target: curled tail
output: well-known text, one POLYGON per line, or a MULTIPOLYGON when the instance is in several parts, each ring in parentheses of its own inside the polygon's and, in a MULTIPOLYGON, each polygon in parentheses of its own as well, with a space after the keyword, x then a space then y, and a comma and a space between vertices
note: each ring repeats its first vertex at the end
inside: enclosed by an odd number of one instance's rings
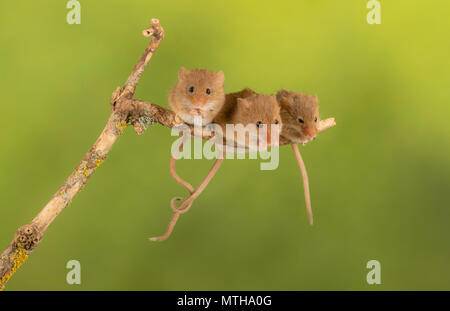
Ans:
POLYGON ((176 160, 174 156, 177 156, 180 151, 182 150, 184 142, 184 140, 182 140, 176 150, 176 154, 175 155, 171 155, 170 164, 170 172, 175 181, 188 190, 191 195, 194 191, 194 189, 191 184, 184 180, 177 174, 175 166, 176 160))
MULTIPOLYGON (((181 200, 180 196, 172 198, 170 204, 173 211, 174 212, 171 220, 169 223, 166 233, 162 236, 149 238, 152 241, 163 241, 167 239, 171 234, 178 220, 180 215, 187 212, 191 207, 193 202, 202 192, 206 187, 220 167, 224 159, 217 159, 199 186, 196 190, 188 183, 182 179, 178 176, 175 170, 175 161, 177 160, 172 157, 171 160, 170 170, 173 177, 178 183, 186 188, 190 193, 189 197, 182 201, 180 205, 176 207, 175 202, 181 200)), ((183 142, 181 142, 178 150, 181 150, 183 142)))

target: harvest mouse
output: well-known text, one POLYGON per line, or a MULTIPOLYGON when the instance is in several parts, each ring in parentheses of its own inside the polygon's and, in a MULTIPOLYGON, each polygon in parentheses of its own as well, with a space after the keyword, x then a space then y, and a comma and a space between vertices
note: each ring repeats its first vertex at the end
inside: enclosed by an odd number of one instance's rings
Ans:
MULTIPOLYGON (((210 123, 220 110, 225 102, 225 97, 223 84, 224 82, 224 73, 220 71, 216 73, 202 69, 189 70, 182 67, 178 74, 178 81, 172 89, 169 94, 168 100, 170 108, 186 123, 190 124, 194 124, 195 118, 200 118, 202 125, 210 123)), ((176 160, 172 155, 170 163, 170 171, 174 179, 183 186, 192 194, 194 190, 190 184, 179 177, 175 169, 175 164, 176 160)), ((183 141, 176 148, 181 151, 183 147, 183 141)))
POLYGON ((285 125, 281 135, 293 142, 298 143, 305 143, 315 138, 318 133, 317 127, 319 123, 319 106, 318 97, 286 90, 280 90, 277 94, 277 99, 280 105, 282 118, 285 125))
POLYGON ((225 98, 223 83, 224 83, 224 73, 220 71, 216 73, 202 69, 189 70, 182 67, 178 74, 178 81, 169 93, 168 99, 170 108, 186 123, 193 124, 196 116, 200 117, 203 125, 210 123, 220 110, 224 104, 225 98))
MULTIPOLYGON (((227 124, 240 125, 246 127, 249 125, 254 125, 258 131, 265 125, 267 126, 267 144, 271 146, 271 136, 279 136, 282 126, 282 119, 280 115, 280 108, 275 95, 266 95, 258 94, 247 88, 237 93, 227 94, 225 104, 213 122, 221 126, 225 135, 225 128, 227 124), (272 126, 277 124, 277 128, 272 126), (275 130, 274 134, 271 130, 275 130)), ((235 137, 227 137, 227 143, 234 138, 239 146, 250 147, 258 142, 250 141, 248 136, 245 136, 245 141, 239 141, 239 133, 235 133, 235 137)))
MULTIPOLYGON (((224 84, 224 73, 220 71, 216 73, 202 69, 189 70, 182 67, 178 74, 178 81, 172 89, 169 94, 168 100, 170 108, 186 123, 193 124, 199 119, 201 120, 201 125, 209 124, 221 109, 225 101, 224 84)), ((176 158, 171 154, 170 167, 170 172, 175 181, 186 188, 190 194, 190 198, 197 197, 209 181, 207 177, 215 174, 210 172, 196 191, 188 182, 178 176, 175 168, 176 158)), ((189 201, 185 200, 177 209, 174 202, 180 198, 174 198, 171 202, 172 209, 174 210, 174 216, 170 222, 168 230, 164 236, 151 238, 152 241, 161 241, 166 239, 170 234, 181 212, 187 211, 191 206, 193 199, 189 201)), ((177 147, 177 152, 182 151, 184 139, 177 147)), ((217 167, 216 172, 221 162, 216 162, 213 168, 217 167)))
POLYGON ((305 143, 315 138, 318 132, 319 110, 318 97, 286 90, 280 90, 277 94, 277 99, 280 104, 281 111, 281 115, 284 125, 281 135, 291 141, 291 145, 301 171, 303 180, 306 206, 309 218, 310 224, 312 224, 313 220, 310 195, 308 178, 305 165, 298 149, 297 143, 305 143))

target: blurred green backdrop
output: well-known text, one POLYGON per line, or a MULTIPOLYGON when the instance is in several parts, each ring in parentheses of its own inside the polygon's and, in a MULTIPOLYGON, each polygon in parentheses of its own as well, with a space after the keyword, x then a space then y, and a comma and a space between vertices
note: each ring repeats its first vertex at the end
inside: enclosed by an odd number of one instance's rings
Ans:
MULTIPOLYGON (((145 72, 135 96, 167 107, 167 95, 181 66, 225 71, 227 93, 249 87, 267 94, 285 88, 320 95, 322 118, 334 116, 339 124, 302 149, 310 178, 315 225, 308 226, 300 175, 290 147, 280 147, 280 167, 274 171, 259 171, 259 160, 226 161, 211 184, 179 223, 170 239, 163 243, 151 243, 146 238, 164 233, 171 214, 168 201, 174 196, 187 194, 172 179, 168 172, 171 138, 169 129, 155 125, 140 138, 129 128, 114 146, 106 161, 65 211, 51 225, 39 247, 5 287, 11 290, 450 290, 450 126, 447 119, 450 112, 450 19, 450 1, 382 1, 382 25, 368 25, 366 1, 105 1, 81 0, 82 25, 67 25, 65 1, 3 1, 0 12, 1 123, 0 184, 0 244, 3 251, 18 227, 29 222, 44 206, 99 135, 110 113, 109 101, 112 91, 124 82, 149 41, 140 34, 152 17, 159 17, 167 35, 145 72), (81 262, 82 285, 66 284, 66 263, 73 258, 81 262), (372 259, 380 260, 382 285, 366 284, 367 262, 372 259)), ((211 164, 208 160, 180 161, 179 173, 197 185, 211 164)))

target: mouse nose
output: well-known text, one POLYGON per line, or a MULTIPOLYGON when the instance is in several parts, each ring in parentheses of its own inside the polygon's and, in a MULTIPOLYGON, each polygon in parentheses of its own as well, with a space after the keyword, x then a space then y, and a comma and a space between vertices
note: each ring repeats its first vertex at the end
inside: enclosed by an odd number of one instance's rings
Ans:
POLYGON ((205 106, 206 102, 206 98, 205 98, 202 96, 193 96, 191 102, 192 106, 196 108, 200 108, 204 106, 205 106))
POLYGON ((304 130, 303 133, 305 136, 311 139, 315 138, 317 134, 317 130, 314 128, 308 128, 304 130))

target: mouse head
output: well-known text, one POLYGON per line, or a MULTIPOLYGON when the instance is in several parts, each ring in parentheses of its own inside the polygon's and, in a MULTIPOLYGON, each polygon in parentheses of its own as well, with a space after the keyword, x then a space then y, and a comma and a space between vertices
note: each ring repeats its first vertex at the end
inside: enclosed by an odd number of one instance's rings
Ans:
POLYGON ((300 143, 309 141, 315 138, 318 133, 318 129, 317 128, 319 120, 319 104, 318 97, 286 90, 280 90, 276 96, 280 105, 281 115, 284 125, 283 131, 281 135, 294 142, 300 143))
POLYGON ((216 108, 218 104, 223 104, 225 97, 223 83, 224 85, 224 74, 221 70, 217 73, 202 69, 190 70, 182 67, 179 72, 178 76, 179 80, 177 86, 179 94, 178 94, 189 100, 188 101, 194 110, 205 111, 216 108))
POLYGON ((232 122, 235 124, 241 124, 245 126, 250 125, 254 125, 258 131, 266 126, 267 130, 267 144, 271 145, 271 136, 278 137, 282 127, 282 123, 280 113, 280 108, 275 96, 276 95, 266 95, 254 94, 249 97, 237 99, 236 110, 234 114, 232 122))

